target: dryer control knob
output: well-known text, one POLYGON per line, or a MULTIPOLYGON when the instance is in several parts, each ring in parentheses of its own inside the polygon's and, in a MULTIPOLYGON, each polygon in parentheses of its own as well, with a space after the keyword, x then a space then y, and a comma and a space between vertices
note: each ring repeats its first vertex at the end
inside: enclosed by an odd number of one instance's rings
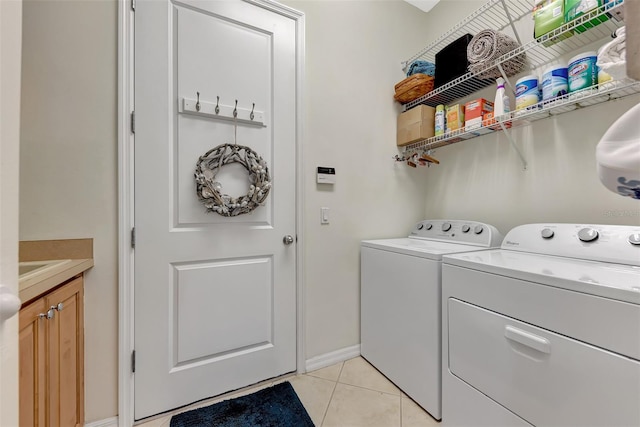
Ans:
POLYGON ((464 226, 463 224, 462 231, 464 233, 466 233, 470 231, 470 226, 465 224, 464 226))
POLYGON ((480 234, 484 231, 484 229, 482 225, 478 225, 474 227, 474 233, 479 235, 480 234))
POLYGON ((546 228, 541 231, 541 236, 545 239, 549 239, 553 237, 554 237, 554 231, 548 228, 546 228))
POLYGON ((628 242, 633 245, 640 245, 640 233, 636 233, 631 235, 628 237, 628 242))
POLYGON ((424 227, 425 226, 421 223, 420 222, 417 226, 418 231, 419 230, 422 230, 424 227))
POLYGON ((431 230, 433 226, 431 223, 427 223, 429 224, 426 224, 426 230, 431 230))
POLYGON ((584 228, 578 231, 578 239, 584 242, 589 242, 593 241, 597 239, 599 235, 598 231, 592 228, 584 228))
POLYGON ((446 222, 442 224, 442 231, 446 232, 450 230, 452 226, 451 225, 450 223, 446 222))

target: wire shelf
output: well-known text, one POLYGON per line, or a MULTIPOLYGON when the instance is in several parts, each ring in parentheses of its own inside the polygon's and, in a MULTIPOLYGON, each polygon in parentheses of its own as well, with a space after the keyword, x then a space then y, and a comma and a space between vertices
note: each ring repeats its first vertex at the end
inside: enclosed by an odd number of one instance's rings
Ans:
POLYGON ((517 110, 501 116, 496 117, 496 123, 488 127, 482 127, 470 130, 462 128, 448 133, 412 143, 404 147, 404 153, 416 150, 425 149, 434 149, 501 130, 500 122, 508 127, 526 126, 538 120, 544 119, 580 108, 584 108, 604 102, 640 93, 640 81, 629 79, 610 81, 559 97, 549 101, 544 101, 522 110, 517 110))
POLYGON ((405 66, 418 59, 435 63, 435 54, 452 42, 467 33, 474 34, 486 29, 492 29, 501 32, 510 27, 521 46, 488 63, 481 69, 475 70, 476 74, 468 73, 435 89, 419 98, 404 105, 404 112, 421 104, 432 106, 450 103, 455 100, 463 98, 493 83, 495 79, 480 79, 475 75, 480 75, 508 61, 521 63, 523 70, 537 69, 558 61, 561 57, 575 52, 582 47, 604 40, 625 23, 608 16, 623 5, 623 0, 611 1, 536 39, 530 35, 527 41, 523 43, 515 25, 516 21, 531 15, 531 0, 491 0, 482 7, 459 23, 437 40, 405 62, 405 66), (595 26, 590 22, 594 20, 605 21, 595 26), (584 27, 586 31, 578 33, 584 27))

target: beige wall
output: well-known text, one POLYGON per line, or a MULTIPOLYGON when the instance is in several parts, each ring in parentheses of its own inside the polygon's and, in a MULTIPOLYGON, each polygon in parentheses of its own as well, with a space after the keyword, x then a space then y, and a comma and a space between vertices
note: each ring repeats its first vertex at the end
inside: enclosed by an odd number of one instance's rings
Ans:
POLYGON ((93 237, 95 266, 87 272, 85 286, 85 373, 86 421, 91 422, 117 415, 117 314, 117 125, 117 4, 115 0, 62 1, 58 0, 25 0, 23 22, 23 67, 21 119, 20 240, 29 240, 77 238, 93 237))
MULTIPOLYGON (((304 90, 304 249, 306 335, 307 359, 359 343, 359 243, 361 239, 403 236, 414 222, 429 217, 469 218, 490 222, 504 231, 519 223, 543 221, 639 223, 638 206, 604 189, 595 177, 593 151, 598 138, 615 118, 639 99, 635 97, 548 120, 514 132, 530 165, 526 172, 503 135, 483 137, 436 150, 441 166, 414 170, 395 162, 395 118, 401 107, 392 101, 393 85, 404 78, 399 64, 484 2, 480 0, 465 1, 447 0, 428 15, 399 0, 375 1, 301 1, 283 2, 306 13, 306 72, 304 90), (315 184, 316 166, 336 167, 338 183, 332 187, 315 184), (331 208, 331 224, 320 225, 320 207, 331 208)), ((86 276, 86 418, 88 423, 117 415, 117 134, 116 94, 117 74, 117 6, 115 0, 25 1, 21 167, 21 240, 94 237, 96 266, 86 276)))
MULTIPOLYGON (((426 197, 425 218, 443 218, 479 220, 492 224, 505 233, 518 224, 541 222, 559 222, 634 225, 640 224, 640 207, 637 201, 619 196, 609 191, 599 182, 596 170, 595 147, 606 130, 619 116, 640 101, 639 94, 537 122, 530 126, 516 129, 511 132, 529 166, 525 169, 504 134, 496 133, 438 149, 435 155, 442 163, 438 168, 431 168, 424 190, 426 197)), ((475 0, 444 0, 433 9, 434 24, 430 25, 427 38, 431 39, 450 24, 443 20, 461 20, 484 2, 475 0)), ((494 88, 483 92, 484 96, 494 98, 494 88)), ((595 43, 595 49, 602 43, 595 43)))
POLYGON ((400 63, 423 46, 422 35, 426 15, 406 3, 399 1, 285 1, 288 5, 304 12, 306 21, 306 71, 304 89, 304 140, 302 146, 304 153, 304 252, 306 336, 306 359, 354 345, 359 344, 359 244, 362 239, 405 235, 412 224, 421 219, 425 202, 422 182, 426 175, 426 170, 411 170, 403 164, 396 164, 392 158, 397 152, 395 143, 396 117, 401 107, 393 101, 393 86, 404 78, 400 63), (315 170, 319 166, 335 167, 337 183, 333 186, 316 184, 315 170), (320 207, 329 207, 331 222, 327 225, 320 225, 320 207))

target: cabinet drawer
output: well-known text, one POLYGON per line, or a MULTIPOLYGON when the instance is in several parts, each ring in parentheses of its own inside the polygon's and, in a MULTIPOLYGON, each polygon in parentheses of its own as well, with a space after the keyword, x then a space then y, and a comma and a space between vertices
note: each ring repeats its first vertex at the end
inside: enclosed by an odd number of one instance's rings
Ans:
POLYGON ((545 330, 455 299, 448 299, 448 315, 449 369, 454 375, 534 425, 617 426, 640 425, 640 362, 545 330))

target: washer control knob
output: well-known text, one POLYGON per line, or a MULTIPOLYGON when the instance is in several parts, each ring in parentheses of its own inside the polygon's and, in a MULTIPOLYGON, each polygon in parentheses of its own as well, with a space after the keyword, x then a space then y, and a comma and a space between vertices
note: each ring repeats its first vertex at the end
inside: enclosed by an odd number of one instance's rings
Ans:
POLYGON ((426 230, 431 230, 433 227, 434 226, 430 223, 429 223, 427 224, 426 225, 426 230))
POLYGON ((628 242, 633 245, 640 245, 640 233, 634 233, 636 234, 631 234, 628 238, 628 242))
POLYGON ((480 234, 482 233, 484 229, 482 225, 478 225, 474 227, 474 233, 479 235, 480 234))
POLYGON ((446 232, 450 230, 452 226, 451 225, 450 223, 446 222, 442 224, 442 231, 446 232))
POLYGON ((465 224, 465 225, 462 226, 462 232, 465 233, 469 232, 470 230, 470 226, 465 224))
POLYGON ((424 227, 425 226, 421 223, 420 222, 417 226, 418 231, 419 230, 422 230, 424 227))
POLYGON ((598 231, 592 228, 584 228, 580 230, 579 229, 578 236, 579 240, 585 242, 589 242, 593 241, 597 239, 599 235, 598 231))
POLYGON ((545 239, 549 239, 553 237, 554 237, 554 231, 549 228, 546 228, 541 231, 541 236, 545 239))

